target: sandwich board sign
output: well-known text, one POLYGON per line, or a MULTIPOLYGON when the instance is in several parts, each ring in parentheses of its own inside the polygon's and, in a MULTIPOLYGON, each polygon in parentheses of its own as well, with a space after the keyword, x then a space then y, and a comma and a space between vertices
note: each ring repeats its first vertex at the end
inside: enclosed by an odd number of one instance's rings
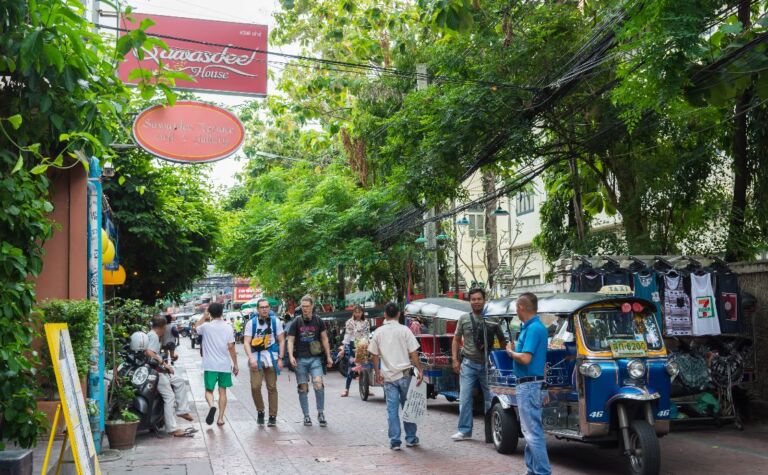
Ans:
MULTIPOLYGON (((61 400, 60 410, 64 415, 67 433, 60 456, 59 465, 64 451, 64 445, 69 441, 78 475, 96 475, 101 473, 92 434, 85 403, 75 363, 75 359, 67 325, 63 324, 45 324, 45 331, 59 393, 61 400)), ((45 460, 45 466, 49 457, 53 439, 52 434, 45 460)), ((54 427, 59 422, 55 420, 54 427)))

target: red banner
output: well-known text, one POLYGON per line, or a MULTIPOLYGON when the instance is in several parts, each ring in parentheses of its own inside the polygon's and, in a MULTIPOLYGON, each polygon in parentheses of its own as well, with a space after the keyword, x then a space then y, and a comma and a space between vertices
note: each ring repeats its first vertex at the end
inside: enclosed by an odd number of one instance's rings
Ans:
POLYGON ((254 289, 250 287, 234 287, 234 302, 246 302, 252 300, 254 297, 254 289))
POLYGON ((121 19, 121 28, 135 30, 144 18, 149 18, 156 23, 146 30, 149 35, 156 34, 169 46, 167 51, 157 47, 145 51, 144 60, 139 61, 134 50, 129 53, 119 69, 119 78, 127 83, 136 83, 128 80, 129 73, 137 67, 154 71, 161 61, 170 69, 181 71, 195 78, 195 82, 176 80, 176 88, 206 92, 219 92, 243 95, 265 96, 267 92, 267 44, 268 30, 266 25, 259 25, 156 15, 132 14, 136 22, 121 19), (241 47, 264 52, 249 51, 235 48, 241 47))
POLYGON ((154 106, 145 110, 138 115, 133 124, 133 134, 137 144, 150 153, 164 159, 178 162, 191 163, 211 162, 227 157, 239 149, 244 139, 244 127, 236 116, 222 108, 195 101, 177 101, 174 106, 154 106))

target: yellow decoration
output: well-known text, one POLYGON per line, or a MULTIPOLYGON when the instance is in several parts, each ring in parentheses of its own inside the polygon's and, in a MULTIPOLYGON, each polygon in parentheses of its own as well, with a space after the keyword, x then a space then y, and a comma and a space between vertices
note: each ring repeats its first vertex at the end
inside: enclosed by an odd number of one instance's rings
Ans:
POLYGON ((107 248, 109 239, 108 233, 102 228, 101 231, 101 241, 102 253, 107 248))
POLYGON ((106 269, 102 269, 102 283, 104 286, 113 285, 123 285, 126 280, 126 272, 123 266, 119 265, 118 270, 112 271, 106 269))
POLYGON ((114 245, 111 240, 108 240, 108 244, 107 247, 102 249, 102 264, 106 265, 110 263, 114 260, 115 256, 115 250, 114 245))

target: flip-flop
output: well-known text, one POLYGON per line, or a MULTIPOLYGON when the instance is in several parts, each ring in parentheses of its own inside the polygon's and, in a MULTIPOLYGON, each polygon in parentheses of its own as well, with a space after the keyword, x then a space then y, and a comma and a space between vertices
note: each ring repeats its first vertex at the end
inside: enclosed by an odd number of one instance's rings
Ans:
POLYGON ((205 421, 207 425, 211 425, 213 424, 216 410, 216 407, 210 407, 209 410, 208 414, 205 421))
POLYGON ((190 414, 186 413, 184 414, 177 414, 177 417, 179 417, 183 419, 191 422, 194 420, 192 416, 190 414))
POLYGON ((172 436, 178 438, 186 437, 187 438, 192 438, 197 430, 192 428, 188 428, 190 429, 187 429, 181 433, 172 433, 172 436))

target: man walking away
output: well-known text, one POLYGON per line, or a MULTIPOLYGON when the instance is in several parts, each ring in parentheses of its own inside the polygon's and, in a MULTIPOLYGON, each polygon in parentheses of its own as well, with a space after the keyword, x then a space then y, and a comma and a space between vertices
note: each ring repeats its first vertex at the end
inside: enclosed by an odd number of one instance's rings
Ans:
POLYGON ((542 385, 544 381, 548 333, 537 314, 537 297, 531 293, 524 293, 519 296, 516 303, 517 313, 523 325, 515 346, 510 342, 507 346, 507 352, 514 361, 514 373, 517 379, 517 399, 522 431, 526 442, 525 453, 525 460, 528 472, 533 475, 547 475, 551 474, 542 422, 542 410, 543 398, 542 385))
MULTIPOLYGON (((412 377, 413 367, 418 370, 417 386, 423 382, 423 374, 417 352, 419 345, 413 333, 406 327, 399 323, 400 312, 396 304, 389 302, 385 308, 385 323, 372 334, 369 344, 368 349, 372 356, 376 381, 381 385, 383 381, 386 398, 388 418, 388 436, 390 440, 390 448, 395 451, 400 450, 401 441, 400 437, 401 433, 399 411, 405 404, 407 393, 412 377)), ((404 422, 406 447, 414 447, 419 445, 419 439, 416 435, 417 427, 415 423, 404 422)))
POLYGON ((323 354, 328 368, 333 365, 327 331, 324 323, 314 312, 313 299, 307 295, 301 299, 301 316, 296 318, 290 325, 288 340, 288 350, 291 364, 295 369, 296 373, 299 399, 304 416, 304 426, 311 426, 312 422, 309 413, 308 393, 309 389, 308 383, 311 376, 316 399, 319 425, 324 428, 327 424, 324 412, 323 354))
POLYGON ((204 315, 197 323, 197 333, 202 336, 202 365, 204 372, 205 397, 209 407, 206 423, 212 425, 216 411, 213 392, 217 384, 219 389, 219 413, 217 425, 223 426, 227 399, 226 388, 232 387, 232 372, 236 377, 239 372, 236 354, 233 329, 231 325, 222 320, 223 305, 219 303, 211 303, 208 308, 208 315, 204 315))
POLYGON ((491 406, 491 400, 486 377, 485 345, 490 351, 493 347, 494 339, 498 340, 501 349, 505 347, 506 341, 500 325, 498 319, 490 318, 486 319, 483 313, 486 301, 486 295, 484 289, 474 288, 469 291, 471 314, 460 316, 452 344, 452 362, 454 371, 460 374, 460 411, 458 423, 458 430, 452 437, 453 441, 471 440, 473 427, 473 389, 477 384, 481 389, 484 402, 484 414, 488 414, 491 406), (464 346, 459 353, 462 342, 464 346))
POLYGON ((189 421, 193 421, 189 406, 189 397, 186 380, 176 375, 174 369, 171 364, 165 362, 160 354, 161 350, 161 341, 166 331, 168 331, 166 318, 162 316, 157 316, 152 319, 151 330, 148 334, 147 347, 145 351, 146 356, 153 359, 159 363, 158 369, 159 373, 157 387, 164 404, 164 423, 166 433, 176 437, 191 437, 197 431, 193 428, 183 429, 177 428, 175 417, 177 416, 189 421))
POLYGON ((269 427, 275 427, 278 407, 277 377, 283 366, 283 360, 285 349, 285 338, 282 321, 271 314, 267 299, 258 299, 257 304, 258 315, 246 323, 244 337, 244 350, 248 358, 250 370, 252 396, 258 412, 257 423, 263 426, 265 406, 261 391, 262 381, 266 380, 269 406, 269 427))

